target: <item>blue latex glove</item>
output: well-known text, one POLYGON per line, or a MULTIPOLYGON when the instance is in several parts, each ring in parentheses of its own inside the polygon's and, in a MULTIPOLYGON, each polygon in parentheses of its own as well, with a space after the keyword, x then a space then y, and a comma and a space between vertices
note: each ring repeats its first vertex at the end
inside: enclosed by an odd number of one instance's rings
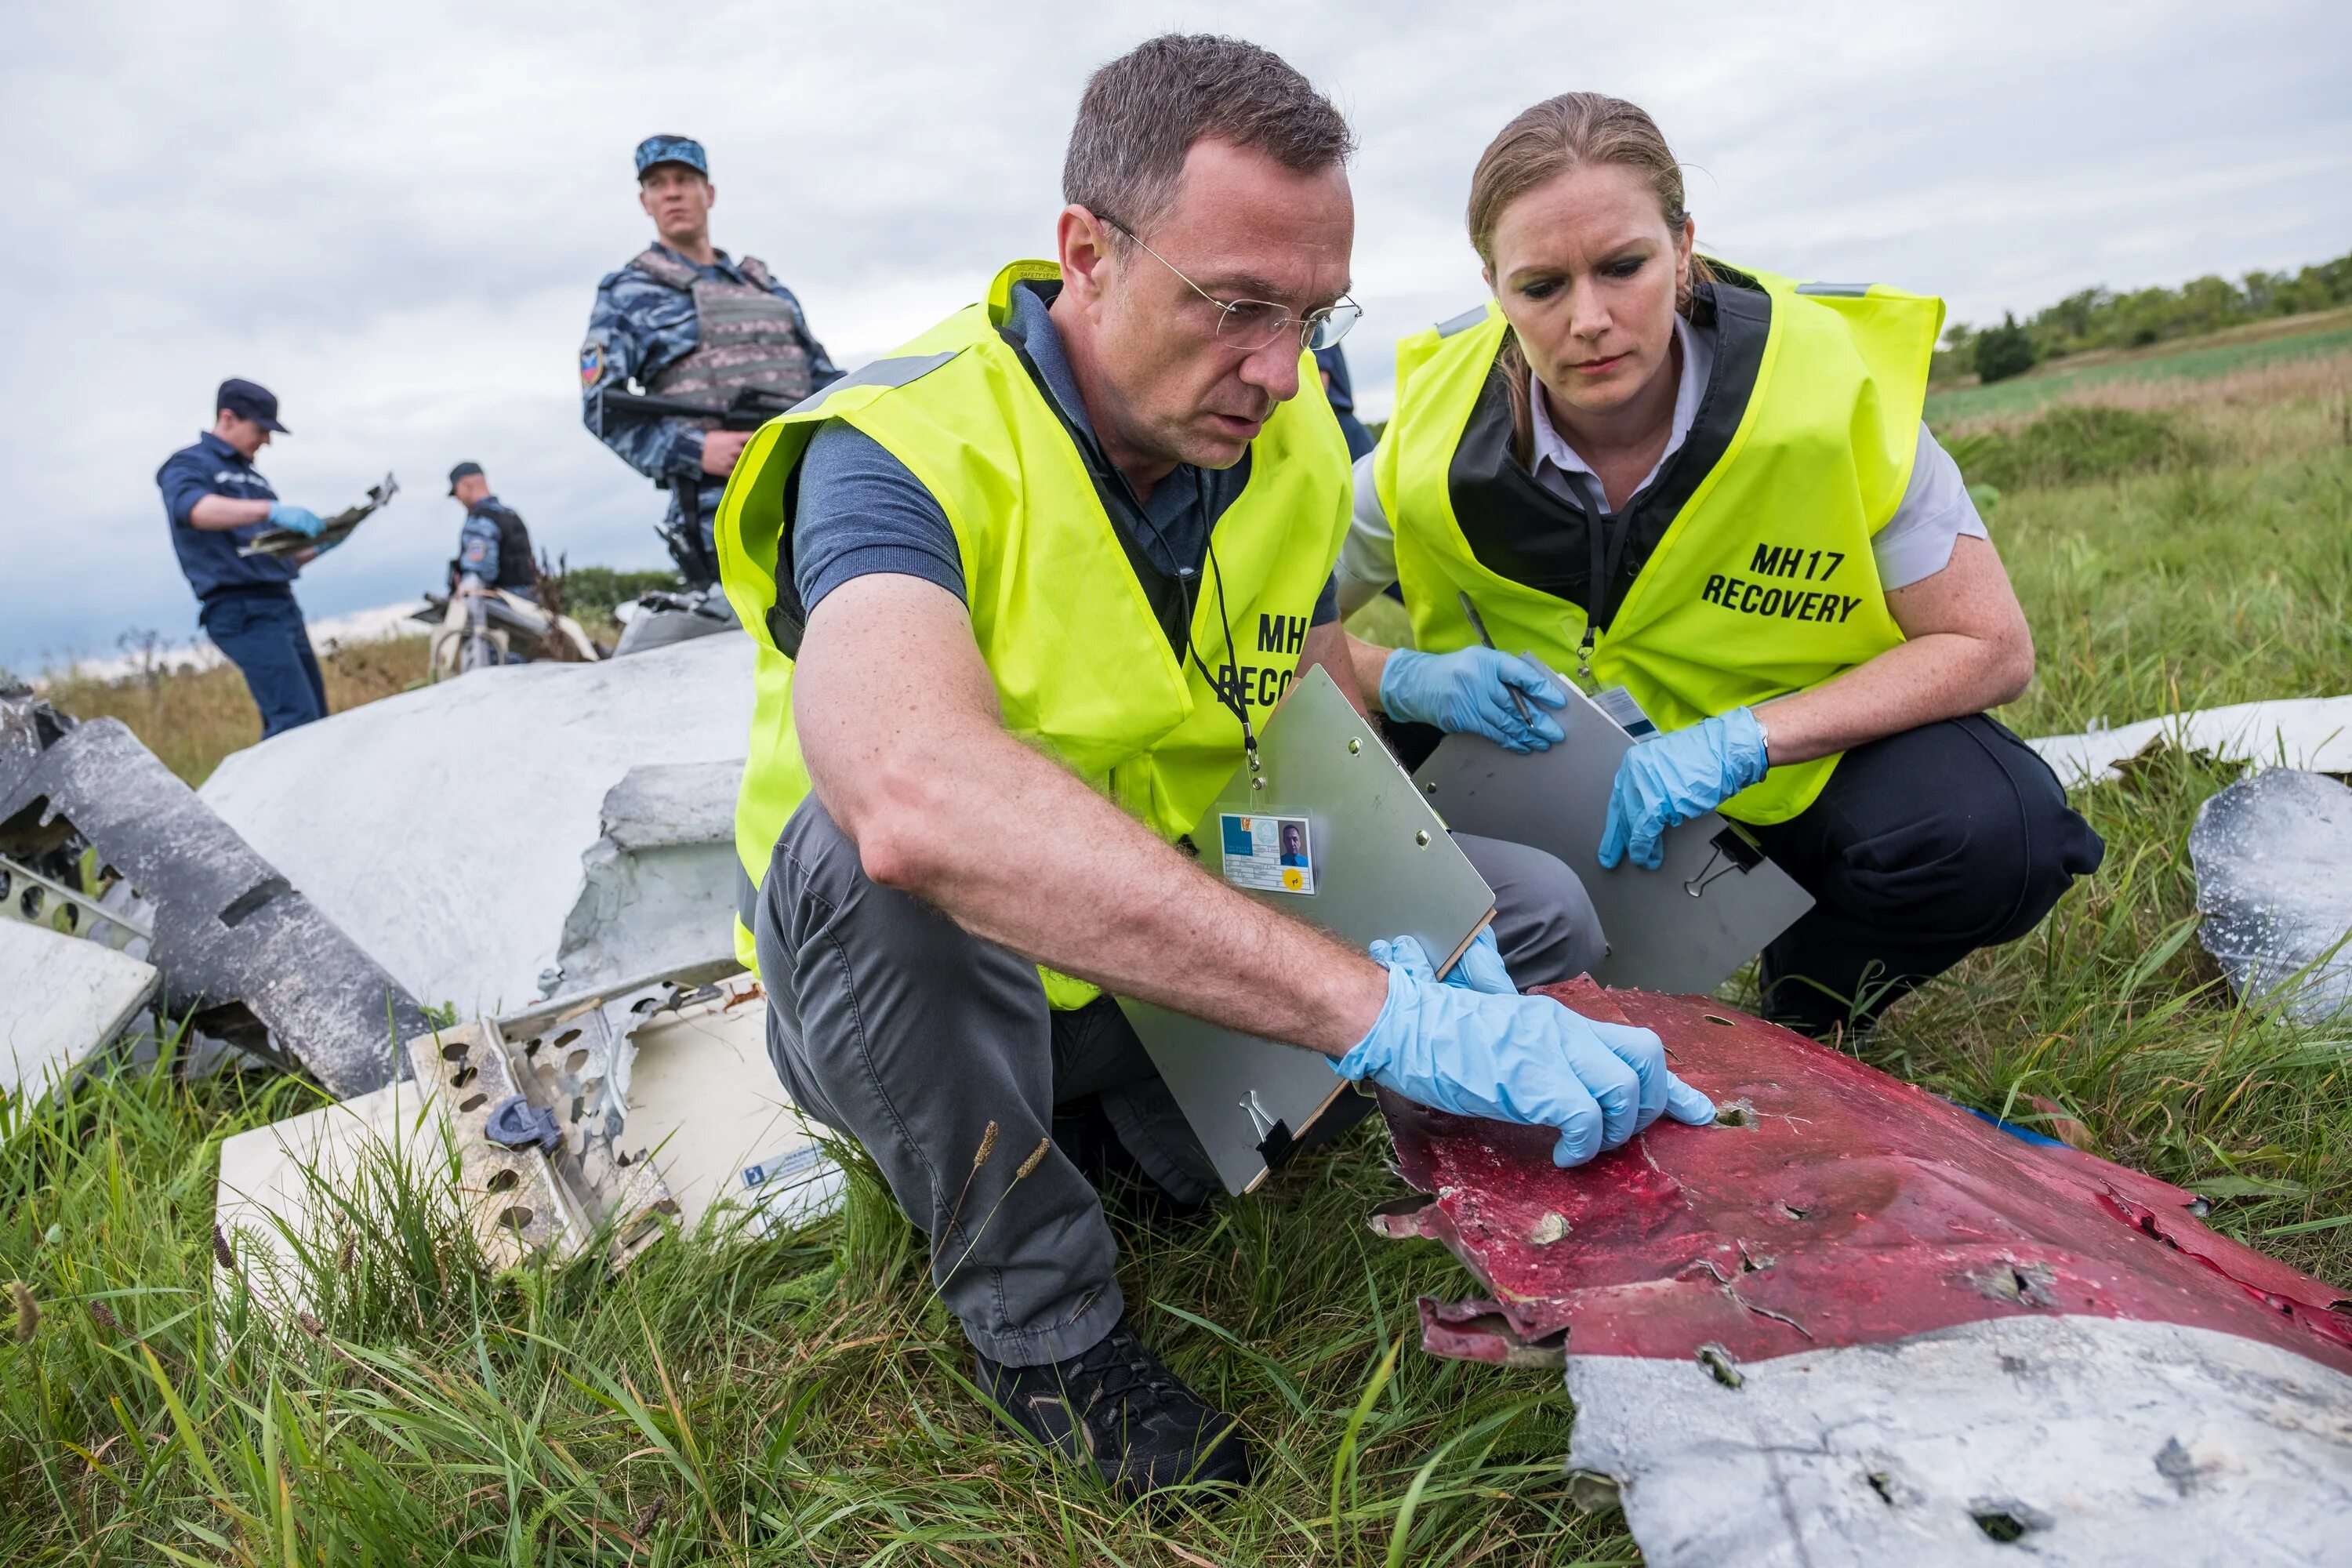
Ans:
POLYGON ((266 521, 272 526, 299 533, 306 537, 315 538, 323 531, 324 521, 316 513, 307 509, 282 501, 273 500, 266 521))
POLYGON ((1667 1071, 1662 1044, 1652 1031, 1588 1020, 1549 998, 1495 994, 1472 988, 1470 982, 1439 984, 1426 953, 1413 938, 1371 943, 1370 954, 1389 970, 1388 998, 1371 1030, 1334 1067, 1344 1078, 1370 1078, 1410 1100, 1458 1114, 1555 1128, 1560 1133, 1552 1156, 1561 1167, 1582 1163, 1602 1149, 1619 1147, 1662 1111, 1696 1125, 1713 1120, 1713 1103, 1667 1071))
POLYGON ((1520 991, 1507 971, 1491 923, 1482 928, 1445 978, 1446 983, 1486 994, 1515 995, 1520 991))
POLYGON ((1538 752, 1564 740, 1564 731, 1546 710, 1561 708, 1566 700, 1549 673, 1528 656, 1513 658, 1481 646, 1436 656, 1402 648, 1389 654, 1380 683, 1379 704, 1391 719, 1432 724, 1445 731, 1475 733, 1516 752, 1538 752), (1523 721, 1509 693, 1515 689, 1526 696, 1530 718, 1523 721))
POLYGON ((1662 835, 1666 829, 1705 813, 1765 776, 1769 767, 1764 731, 1751 710, 1744 707, 1636 743, 1623 757, 1615 776, 1598 858, 1603 868, 1612 868, 1627 857, 1644 869, 1656 869, 1663 862, 1662 835))

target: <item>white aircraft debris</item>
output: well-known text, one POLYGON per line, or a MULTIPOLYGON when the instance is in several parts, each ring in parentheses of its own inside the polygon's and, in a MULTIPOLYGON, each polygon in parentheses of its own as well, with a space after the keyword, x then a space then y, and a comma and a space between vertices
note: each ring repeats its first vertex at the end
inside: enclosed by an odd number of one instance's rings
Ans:
MULTIPOLYGON (((747 637, 706 637, 629 658, 590 664, 544 663, 488 669, 389 698, 283 733, 226 759, 202 789, 203 798, 416 995, 471 1016, 515 1010, 556 987, 569 992, 583 983, 556 975, 568 921, 584 895, 583 855, 603 837, 605 797, 632 770, 649 763, 740 765, 750 713, 751 645, 747 637)), ((728 929, 722 914, 705 936, 722 952, 728 929)), ((640 974, 660 967, 659 956, 627 967, 640 974)), ((725 773, 701 775, 720 788, 725 773)))
POLYGON ((2315 773, 2279 767, 2257 773, 2220 791, 2202 805, 2188 841, 2203 916, 2199 937, 2239 994, 2260 999, 2285 989, 2284 1006, 2290 1015, 2308 1022, 2323 1022, 2352 1006, 2352 788, 2315 773))

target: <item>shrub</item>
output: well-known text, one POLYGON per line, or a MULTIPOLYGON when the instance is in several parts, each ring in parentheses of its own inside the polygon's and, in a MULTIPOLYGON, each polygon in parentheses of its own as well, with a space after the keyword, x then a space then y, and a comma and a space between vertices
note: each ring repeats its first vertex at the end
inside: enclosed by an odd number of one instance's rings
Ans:
POLYGON ((1974 365, 1982 382, 1989 384, 2018 375, 2032 368, 2039 358, 2031 337, 2011 314, 2005 316, 2003 325, 1987 330, 1976 335, 1973 347, 1974 365))
POLYGON ((584 624, 591 617, 609 621, 615 605, 633 601, 648 591, 678 591, 683 584, 676 572, 666 570, 616 570, 606 566, 590 565, 577 568, 559 567, 565 612, 584 624))
POLYGON ((2054 407, 2015 432, 1983 431, 1946 444, 1971 485, 1989 485, 2001 489, 2104 479, 2200 461, 2210 456, 2206 442, 2166 415, 2094 405, 2054 407))

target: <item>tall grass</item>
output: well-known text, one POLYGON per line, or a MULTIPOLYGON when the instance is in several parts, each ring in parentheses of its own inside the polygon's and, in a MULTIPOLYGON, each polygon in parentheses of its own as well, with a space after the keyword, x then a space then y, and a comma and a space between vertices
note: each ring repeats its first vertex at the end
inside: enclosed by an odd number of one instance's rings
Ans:
MULTIPOLYGON (((200 785, 226 755, 258 742, 261 727, 257 710, 239 672, 231 665, 194 672, 158 670, 110 681, 68 674, 45 683, 44 696, 60 710, 81 719, 110 717, 121 720, 169 768, 192 785, 200 785)), ((405 690, 426 677, 424 637, 342 643, 319 658, 331 712, 339 712, 405 690)))
POLYGON ((1934 390, 1927 400, 1927 417, 1937 425, 1993 416, 2027 414, 2071 398, 2110 400, 2142 383, 2233 377, 2276 368, 2294 374, 2297 364, 2314 360, 2342 361, 2352 352, 2352 312, 2336 311, 2305 319, 2291 328, 2283 323, 2231 330, 2195 342, 2136 352, 2102 352, 2048 362, 2034 373, 1990 384, 1934 390))
MULTIPOLYGON (((1362 1215, 1394 1189, 1372 1124, 1187 1230, 1124 1224, 1122 1281, 1139 1325, 1184 1375, 1245 1423, 1262 1478, 1241 1500, 1208 1511, 1129 1508, 997 1426, 971 1392, 968 1350, 927 1287, 921 1245, 860 1162, 845 1214, 780 1242, 676 1237, 612 1277, 593 1262, 494 1276, 433 1205, 430 1172, 377 1194, 383 1218, 322 1237, 306 1256, 314 1322, 274 1323, 216 1263, 211 1225, 217 1145, 225 1136, 318 1102, 291 1079, 97 1079, 65 1103, 0 1106, 0 1277, 25 1286, 17 1337, 0 1330, 0 1554, 11 1562, 256 1563, 1628 1563, 1637 1557, 1615 1518, 1577 1513, 1560 1475, 1570 1415, 1556 1375, 1433 1362, 1415 1348, 1414 1295, 1466 1293, 1470 1281, 1435 1247, 1376 1240, 1362 1215)), ((2352 1039, 2236 1004, 2194 942, 2185 835, 2195 808, 2231 771, 2170 753, 2077 796, 2110 845, 2107 867, 2036 931, 1899 1005, 1865 1052, 1878 1065, 2021 1121, 2072 1120, 2100 1152, 2216 1195, 2215 1225, 2327 1278, 2352 1285, 2352 1039)), ((2323 405, 2216 414, 2217 459, 2086 485, 2011 490, 1991 521, 2041 637, 2042 679, 2007 718, 2027 733, 2211 702, 2344 690, 2351 677, 2352 461, 2323 405)))

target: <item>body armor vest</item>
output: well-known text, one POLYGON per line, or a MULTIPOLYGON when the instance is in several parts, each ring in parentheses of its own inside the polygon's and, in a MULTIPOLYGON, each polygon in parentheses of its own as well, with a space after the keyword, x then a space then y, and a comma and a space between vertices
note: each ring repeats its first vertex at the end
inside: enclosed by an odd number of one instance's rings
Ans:
POLYGON ((488 499, 468 510, 475 514, 487 517, 496 524, 499 531, 499 571, 493 587, 536 594, 537 571, 528 530, 519 514, 488 499))
MULTIPOLYGON (((646 391, 656 395, 707 401, 716 409, 723 408, 737 389, 749 385, 795 402, 814 390, 813 367, 797 310, 768 289, 772 277, 761 261, 747 256, 737 264, 748 282, 700 276, 696 269, 651 247, 628 265, 665 284, 690 293, 698 314, 698 347, 646 378, 646 391)), ((718 427, 716 416, 694 422, 705 429, 718 427)))

